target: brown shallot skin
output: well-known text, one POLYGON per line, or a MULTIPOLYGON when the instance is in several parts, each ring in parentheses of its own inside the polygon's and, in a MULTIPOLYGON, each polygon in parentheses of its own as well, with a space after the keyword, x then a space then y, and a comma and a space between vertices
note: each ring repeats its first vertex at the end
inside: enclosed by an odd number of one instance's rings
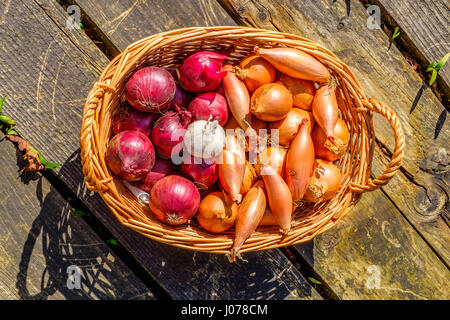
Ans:
POLYGON ((283 234, 287 234, 291 228, 291 220, 293 209, 291 192, 288 186, 281 176, 270 166, 263 167, 266 174, 262 175, 267 195, 269 206, 274 217, 280 227, 283 234))
POLYGON ((293 105, 304 110, 310 111, 316 90, 312 81, 294 78, 288 76, 284 74, 280 73, 278 78, 288 89, 291 93, 293 97, 293 105))
POLYGON ((339 115, 338 110, 339 112, 336 96, 335 89, 333 84, 325 84, 320 86, 315 95, 312 106, 312 112, 317 123, 324 131, 327 137, 332 139, 334 136, 334 131, 339 115))
POLYGON ((342 157, 349 143, 350 139, 350 134, 347 126, 344 120, 339 118, 336 124, 334 131, 334 139, 331 141, 328 139, 325 133, 319 125, 315 125, 311 133, 314 145, 316 158, 322 159, 330 161, 334 161, 342 157))
POLYGON ((276 76, 276 71, 274 67, 266 60, 261 57, 255 55, 251 55, 240 62, 239 66, 235 67, 235 71, 239 78, 243 80, 248 89, 249 92, 253 92, 262 85, 270 83, 274 81, 276 76))
POLYGON ((293 202, 297 202, 302 199, 311 180, 314 170, 315 163, 314 146, 309 131, 306 118, 304 119, 301 124, 298 132, 289 149, 286 157, 285 174, 286 182, 291 192, 293 202))
POLYGON ((233 246, 230 252, 229 258, 230 262, 236 261, 236 258, 240 256, 239 252, 241 247, 256 229, 263 218, 266 207, 266 196, 263 181, 259 180, 254 185, 248 192, 239 206, 235 226, 235 237, 233 246))
POLYGON ((316 203, 326 201, 332 198, 338 191, 340 189, 343 177, 339 169, 332 163, 328 161, 319 159, 317 161, 317 165, 315 169, 313 177, 305 194, 304 197, 305 200, 316 203))
POLYGON ((278 225, 278 223, 272 213, 270 207, 266 206, 266 208, 263 217, 260 222, 259 225, 260 226, 274 226, 278 225))
POLYGON ((295 137, 299 129, 300 124, 301 124, 304 118, 308 119, 308 123, 309 133, 312 130, 315 120, 312 113, 299 108, 292 108, 292 110, 288 113, 286 117, 278 121, 269 123, 269 130, 278 129, 278 143, 283 146, 289 147, 291 143, 295 137))
POLYGON ((261 56, 272 64, 276 69, 285 74, 294 78, 322 82, 329 82, 330 74, 327 68, 319 61, 311 55, 297 49, 291 48, 263 48, 255 47, 254 51, 256 55, 261 56))
POLYGON ((222 84, 226 99, 228 103, 228 106, 236 121, 243 130, 245 131, 251 127, 250 99, 250 94, 244 82, 235 74, 231 65, 224 65, 223 70, 228 72, 222 80, 222 84))
POLYGON ((235 134, 227 134, 226 139, 226 144, 222 153, 219 165, 219 180, 222 187, 234 202, 240 203, 242 200, 241 188, 245 175, 246 163, 244 146, 239 141, 235 134))
POLYGON ((269 83, 258 88, 251 96, 250 111, 257 118, 264 121, 278 121, 285 117, 293 107, 293 99, 292 95, 286 87, 280 83, 269 83))

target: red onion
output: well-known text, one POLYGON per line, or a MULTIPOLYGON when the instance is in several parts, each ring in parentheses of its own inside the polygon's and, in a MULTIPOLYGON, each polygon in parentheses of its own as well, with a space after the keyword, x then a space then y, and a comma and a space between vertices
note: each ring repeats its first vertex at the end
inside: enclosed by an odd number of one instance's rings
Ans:
POLYGON ((222 78, 226 75, 226 71, 222 71, 222 65, 227 56, 215 52, 205 51, 201 51, 193 54, 186 59, 179 71, 181 85, 188 91, 198 93, 214 91, 219 85, 222 78))
POLYGON ((224 127, 228 120, 228 115, 229 117, 227 102, 224 96, 216 92, 207 92, 199 95, 190 102, 188 110, 192 113, 193 121, 198 120, 218 120, 220 126, 224 127), (212 116, 212 119, 209 117, 212 116))
POLYGON ((215 91, 216 92, 220 94, 225 97, 225 93, 222 83, 221 83, 215 91))
POLYGON ((173 100, 171 101, 171 105, 177 106, 185 108, 187 107, 192 99, 192 97, 190 93, 184 90, 181 86, 177 84, 175 94, 173 100))
POLYGON ((176 111, 169 111, 158 119, 155 123, 152 130, 151 138, 156 148, 159 155, 164 158, 170 158, 172 155, 172 149, 181 142, 182 142, 185 131, 189 124, 192 118, 191 113, 185 109, 177 106, 175 106, 176 111))
POLYGON ((199 189, 207 189, 213 185, 219 178, 218 173, 218 167, 216 163, 208 164, 202 159, 191 157, 187 163, 182 163, 181 166, 182 173, 187 177, 194 181, 199 189))
POLYGON ((134 183, 134 187, 135 186, 148 193, 149 193, 154 184, 161 179, 168 175, 178 174, 178 169, 176 165, 174 165, 170 159, 165 159, 157 157, 154 165, 152 169, 143 179, 139 181, 134 183))
POLYGON ((126 103, 127 107, 121 108, 118 113, 114 116, 112 128, 113 128, 113 133, 116 134, 123 131, 132 130, 139 131, 143 133, 148 136, 150 135, 152 126, 156 120, 160 117, 160 113, 155 113, 143 112, 132 108, 126 103))
POLYGON ((156 217, 163 222, 172 225, 177 225, 185 223, 195 215, 198 210, 200 203, 200 193, 194 184, 189 180, 183 177, 175 175, 171 175, 163 178, 155 183, 150 192, 150 200, 149 205, 151 210, 156 217))
POLYGON ((130 131, 121 132, 113 137, 109 143, 106 154, 106 162, 109 169, 116 175, 127 181, 136 181, 145 177, 152 168, 155 162, 155 153, 154 148, 149 138, 144 134, 138 131, 130 131))
POLYGON ((173 76, 166 70, 161 68, 150 66, 141 69, 135 72, 127 82, 125 88, 125 96, 128 102, 136 109, 147 112, 156 112, 168 107, 170 102, 174 97, 176 86, 173 76))

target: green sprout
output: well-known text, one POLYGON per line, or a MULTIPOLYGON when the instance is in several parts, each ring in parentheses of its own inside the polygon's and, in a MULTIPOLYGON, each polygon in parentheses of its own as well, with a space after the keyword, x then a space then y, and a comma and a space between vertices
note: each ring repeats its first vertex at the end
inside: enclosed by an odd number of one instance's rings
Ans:
POLYGON ((90 214, 85 212, 82 210, 80 210, 72 209, 71 214, 73 214, 73 215, 82 217, 83 216, 89 216, 90 214))
POLYGON ((396 27, 393 34, 392 39, 394 39, 400 35, 399 27, 396 27))
POLYGON ((447 53, 436 65, 436 62, 434 61, 429 65, 426 71, 428 72, 432 72, 432 73, 429 84, 430 86, 435 82, 437 75, 439 71, 446 63, 450 56, 450 53, 447 53))
POLYGON ((30 149, 37 154, 41 163, 44 167, 46 169, 54 169, 58 167, 63 166, 59 163, 52 163, 47 161, 47 159, 42 156, 41 153, 31 146, 30 145, 30 149))
POLYGON ((308 278, 311 282, 315 284, 320 284, 318 285, 323 284, 321 282, 316 279, 312 277, 308 277, 308 278))
POLYGON ((119 246, 119 244, 117 240, 115 239, 109 239, 108 238, 107 243, 117 246, 119 246))
POLYGON ((18 133, 15 129, 16 121, 8 117, 1 114, 4 101, 5 101, 6 95, 3 95, 0 99, 0 130, 4 130, 5 133, 9 135, 18 135, 18 133))

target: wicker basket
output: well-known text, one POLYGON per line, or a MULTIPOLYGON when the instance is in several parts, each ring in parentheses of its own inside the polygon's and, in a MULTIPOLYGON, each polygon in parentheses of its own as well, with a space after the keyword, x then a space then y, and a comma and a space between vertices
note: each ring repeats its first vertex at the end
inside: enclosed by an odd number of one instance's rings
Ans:
POLYGON ((119 221, 124 225, 154 240, 186 249, 214 253, 228 253, 233 244, 234 232, 233 228, 224 234, 216 235, 208 232, 201 228, 194 218, 187 224, 180 226, 169 226, 152 217, 149 207, 139 202, 118 179, 112 176, 105 163, 105 151, 112 134, 111 125, 112 116, 124 99, 123 95, 124 85, 132 73, 143 66, 154 65, 162 67, 170 67, 179 66, 188 55, 199 50, 211 50, 216 51, 229 47, 232 43, 235 49, 228 60, 235 65, 243 58, 252 52, 255 45, 262 47, 275 47, 284 46, 296 48, 311 54, 323 63, 338 80, 337 93, 341 116, 346 122, 350 130, 351 139, 345 154, 337 163, 344 177, 341 190, 330 201, 303 207, 295 213, 289 235, 281 236, 278 227, 259 227, 240 249, 242 253, 297 244, 311 239, 332 227, 346 214, 350 211, 360 198, 362 193, 374 190, 387 183, 400 167, 405 146, 405 138, 398 118, 391 109, 372 99, 367 99, 358 81, 350 69, 331 52, 313 41, 294 35, 253 28, 224 26, 222 27, 197 27, 180 29, 154 35, 132 44, 108 65, 88 96, 84 110, 81 134, 81 154, 83 169, 88 189, 99 193, 119 221), (390 162, 381 176, 375 179, 370 178, 372 157, 375 144, 375 134, 373 120, 373 112, 379 113, 388 120, 394 132, 395 140, 395 148, 390 162))

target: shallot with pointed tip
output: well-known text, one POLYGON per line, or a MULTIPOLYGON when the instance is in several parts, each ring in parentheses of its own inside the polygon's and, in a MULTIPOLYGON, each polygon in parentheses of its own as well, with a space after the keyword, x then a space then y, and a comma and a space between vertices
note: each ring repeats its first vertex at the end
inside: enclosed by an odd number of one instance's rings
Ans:
POLYGON ((317 123, 324 131, 328 139, 334 139, 334 131, 339 115, 338 110, 339 112, 334 85, 330 84, 325 84, 320 86, 315 95, 312 106, 312 112, 317 123))
POLYGON ((301 124, 298 133, 292 142, 287 154, 285 169, 285 178, 292 195, 292 200, 296 202, 302 199, 311 180, 314 170, 315 160, 314 147, 307 124, 307 120, 305 118, 301 124))
POLYGON ((290 190, 288 186, 281 176, 270 166, 266 166, 264 169, 264 175, 262 175, 267 194, 268 202, 272 213, 280 227, 283 234, 287 234, 291 228, 291 218, 293 210, 292 200, 292 196, 290 190))
POLYGON ((272 64, 276 69, 285 74, 294 78, 302 79, 320 82, 326 82, 329 80, 330 74, 327 68, 313 56, 300 50, 293 48, 287 48, 283 47, 277 48, 263 48, 255 47, 254 51, 256 55, 261 56, 272 64))
POLYGON ((238 203, 242 202, 242 195, 240 192, 243 181, 245 176, 246 162, 244 146, 239 141, 235 134, 227 134, 225 147, 222 153, 219 165, 219 179, 222 187, 230 196, 232 200, 238 203))
POLYGON ((255 231, 263 217, 266 207, 266 195, 263 182, 260 179, 248 192, 239 206, 235 226, 235 236, 234 243, 229 255, 230 262, 236 261, 236 257, 240 257, 240 249, 245 242, 252 234, 255 231))
POLYGON ((237 77, 233 70, 233 67, 230 65, 224 65, 222 69, 228 73, 225 76, 222 81, 223 90, 224 90, 226 99, 231 112, 234 118, 240 127, 245 131, 249 128, 251 128, 250 98, 249 93, 243 81, 237 77))

